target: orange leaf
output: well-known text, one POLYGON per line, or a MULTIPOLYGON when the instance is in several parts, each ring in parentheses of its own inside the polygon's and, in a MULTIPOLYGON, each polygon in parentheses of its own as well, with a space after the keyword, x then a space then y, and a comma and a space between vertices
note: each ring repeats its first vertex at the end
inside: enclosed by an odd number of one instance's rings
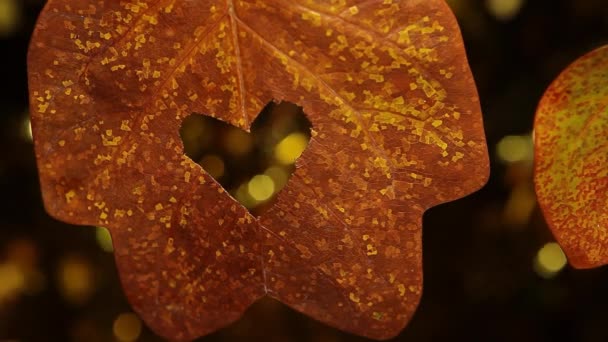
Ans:
POLYGON ((549 225, 572 265, 579 268, 588 268, 608 263, 608 215, 606 209, 606 196, 608 189, 608 161, 606 154, 608 123, 608 46, 604 46, 582 57, 566 69, 551 85, 544 95, 537 110, 535 125, 535 184, 539 202, 549 225))
POLYGON ((325 323, 354 333, 375 338, 388 338, 398 333, 412 317, 422 291, 421 222, 423 212, 431 206, 461 197, 479 188, 487 178, 488 162, 478 99, 457 23, 443 0, 374 0, 370 1, 288 0, 141 0, 119 1, 50 0, 38 21, 29 56, 29 76, 36 151, 45 205, 50 215, 73 224, 108 226, 115 243, 116 259, 126 293, 135 309, 157 333, 174 340, 185 340, 209 333, 234 321, 256 300, 266 294, 325 323), (259 217, 253 217, 198 165, 184 155, 178 129, 183 119, 193 113, 204 113, 246 130, 263 107, 271 101, 290 101, 302 107, 313 125, 311 142, 296 164, 296 172, 271 208, 259 217))

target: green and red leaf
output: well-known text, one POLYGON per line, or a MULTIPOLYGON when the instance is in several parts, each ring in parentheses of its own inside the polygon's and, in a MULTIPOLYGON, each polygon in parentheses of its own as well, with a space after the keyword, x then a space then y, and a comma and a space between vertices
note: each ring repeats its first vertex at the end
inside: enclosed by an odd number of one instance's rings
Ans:
POLYGON ((538 108, 534 127, 535 155, 535 183, 538 200, 549 225, 573 266, 581 268, 594 267, 608 263, 608 117, 608 46, 604 46, 582 57, 567 68, 551 85, 544 95, 538 108))
POLYGON ((481 187, 487 179, 488 161, 478 98, 455 17, 443 0, 267 0, 50 0, 39 19, 29 54, 29 77, 34 138, 44 201, 50 215, 73 224, 107 226, 111 231, 124 290, 135 309, 157 333, 175 340, 188 340, 233 323, 257 298, 268 295, 312 317, 343 330, 378 339, 396 335, 412 317, 422 292, 421 218, 426 208, 461 197, 481 187), (193 113, 204 113, 246 130, 267 102, 285 100, 301 105, 313 125, 310 145, 297 162, 294 175, 271 208, 255 218, 197 164, 185 156, 178 132, 183 119, 193 113))

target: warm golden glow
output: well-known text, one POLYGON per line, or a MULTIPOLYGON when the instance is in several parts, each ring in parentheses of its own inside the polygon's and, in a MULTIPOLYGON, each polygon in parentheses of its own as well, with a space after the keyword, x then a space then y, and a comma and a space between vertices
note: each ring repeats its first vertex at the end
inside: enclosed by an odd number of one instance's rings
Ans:
MULTIPOLYGON (((21 135, 26 141, 31 142, 33 141, 33 136, 30 118, 29 119, 29 115, 26 115, 22 122, 21 127, 21 135)), ((0 0, 1 3, 2 0, 0 0)))
POLYGON ((503 213, 503 218, 504 222, 510 225, 523 226, 528 223, 536 205, 536 198, 532 188, 526 182, 513 188, 510 196, 505 205, 503 213))
POLYGON ((238 188, 234 194, 235 199, 236 199, 245 207, 250 209, 255 207, 258 203, 257 201, 253 199, 249 193, 248 188, 248 182, 244 182, 246 183, 241 184, 238 188))
POLYGON ((276 160, 283 164, 293 164, 300 156, 306 148, 309 140, 307 136, 301 133, 292 133, 279 142, 275 148, 275 156, 276 160))
POLYGON ((113 252, 114 250, 111 236, 109 232, 106 228, 102 227, 97 227, 96 230, 96 239, 98 244, 101 249, 107 252, 113 252))
POLYGON ((486 0, 486 6, 489 12, 495 17, 500 20, 509 20, 513 18, 518 15, 525 2, 524 0, 486 0))
POLYGON ((123 313, 118 316, 115 320, 113 326, 113 331, 114 335, 118 341, 123 342, 131 342, 137 340, 141 334, 142 330, 142 325, 141 321, 138 316, 132 313, 123 313))
POLYGON ((224 147, 226 151, 230 154, 234 156, 241 156, 246 154, 250 152, 253 147, 253 141, 252 136, 248 133, 239 129, 230 129, 227 133, 224 138, 224 147))
POLYGON ((58 287, 64 299, 72 304, 79 305, 84 304, 90 297, 94 290, 94 284, 95 284, 93 272, 91 265, 81 257, 71 256, 63 259, 60 264, 57 277, 58 287))
POLYGON ((276 187, 274 182, 272 178, 266 175, 257 175, 252 178, 248 184, 248 192, 251 197, 258 202, 262 202, 267 200, 271 198, 275 192, 276 187))
POLYGON ((270 177, 271 177, 275 184, 277 191, 283 188, 287 182, 289 178, 289 173, 283 167, 277 166, 272 166, 265 170, 264 174, 270 177))
POLYGON ((507 136, 500 140, 496 147, 497 154, 500 160, 506 163, 511 163, 527 161, 531 161, 533 158, 533 145, 531 137, 532 136, 527 135, 523 136, 507 136))
POLYGON ((0 306, 3 302, 3 301, 12 297, 19 293, 25 285, 25 276, 21 269, 15 264, 11 263, 4 264, 0 264, 0 306))
POLYGON ((215 155, 208 155, 201 158, 200 164, 213 178, 217 180, 223 176, 225 171, 225 165, 223 160, 219 157, 215 155))
POLYGON ((539 250, 535 259, 534 268, 538 275, 544 278, 552 278, 566 266, 567 262, 566 256, 559 245, 554 242, 546 244, 539 250))
POLYGON ((16 31, 21 19, 21 15, 20 0, 0 0, 0 37, 9 35, 16 31))

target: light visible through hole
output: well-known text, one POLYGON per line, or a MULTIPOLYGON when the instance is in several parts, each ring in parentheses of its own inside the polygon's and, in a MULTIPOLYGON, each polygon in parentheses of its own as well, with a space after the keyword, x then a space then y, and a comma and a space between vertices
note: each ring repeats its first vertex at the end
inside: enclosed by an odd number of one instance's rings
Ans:
POLYGON ((186 155, 203 167, 207 173, 219 182, 226 190, 252 213, 258 215, 272 205, 273 199, 287 183, 295 169, 295 161, 305 150, 310 139, 312 126, 301 107, 289 102, 276 103, 272 102, 265 107, 252 124, 250 133, 207 115, 192 114, 183 121, 180 132, 186 155))

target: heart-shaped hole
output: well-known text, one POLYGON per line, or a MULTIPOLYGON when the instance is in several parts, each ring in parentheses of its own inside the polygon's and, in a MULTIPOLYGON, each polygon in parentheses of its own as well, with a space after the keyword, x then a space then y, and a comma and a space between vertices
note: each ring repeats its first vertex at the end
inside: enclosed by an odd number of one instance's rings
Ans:
POLYGON ((254 215, 258 215, 271 206, 275 197, 288 181, 295 169, 294 164, 296 160, 306 148, 310 139, 312 126, 301 107, 286 101, 279 103, 271 102, 265 107, 252 124, 250 133, 212 117, 193 113, 184 120, 180 129, 180 135, 183 142, 186 155, 198 164, 254 215))

